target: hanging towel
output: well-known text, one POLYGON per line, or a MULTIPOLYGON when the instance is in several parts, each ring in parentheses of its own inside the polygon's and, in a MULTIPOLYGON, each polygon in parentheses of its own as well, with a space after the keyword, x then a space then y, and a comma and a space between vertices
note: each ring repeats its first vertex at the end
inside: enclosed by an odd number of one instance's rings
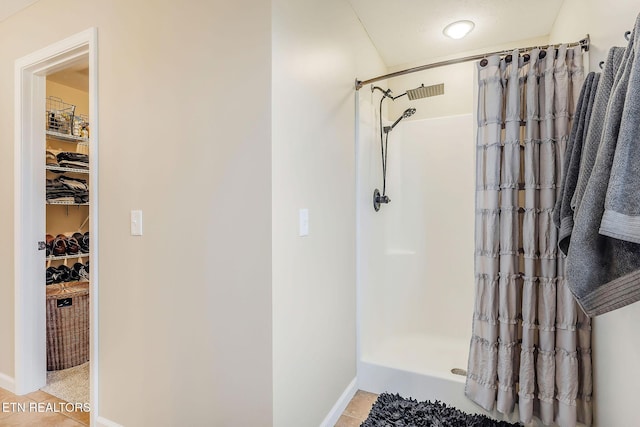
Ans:
POLYGON ((600 75, 592 72, 587 75, 580 94, 572 127, 566 149, 567 154, 563 167, 561 191, 554 208, 553 217, 555 225, 559 228, 558 243, 559 249, 566 255, 568 251, 569 240, 573 227, 573 210, 571 206, 571 202, 575 189, 578 177, 580 163, 583 144, 585 138, 599 80, 600 75))
POLYGON ((583 145, 578 178, 574 194, 571 202, 571 206, 574 212, 577 211, 583 197, 586 186, 591 174, 603 132, 604 124, 608 103, 613 85, 617 72, 620 67, 626 49, 622 47, 612 47, 609 51, 597 88, 593 107, 588 126, 586 138, 583 145))
POLYGON ((640 125, 640 61, 637 50, 640 20, 639 16, 613 85, 606 113, 602 137, 593 168, 576 214, 567 263, 567 277, 570 288, 585 313, 590 316, 602 314, 640 300, 640 244, 634 242, 633 232, 618 233, 619 229, 611 226, 611 220, 633 217, 633 210, 640 206, 640 178, 632 167, 640 162, 640 153, 635 149, 637 130, 640 125), (603 224, 603 231, 608 234, 600 234, 601 223, 605 212, 605 199, 609 214, 603 224), (615 233, 630 240, 623 240, 609 236, 615 233))
MULTIPOLYGON (((639 39, 640 24, 636 24, 636 36, 633 64, 630 76, 620 130, 615 151, 605 202, 605 209, 600 228, 600 234, 625 241, 640 244, 640 147, 639 139, 640 119, 640 43, 639 39)), ((636 256, 632 256, 635 262, 636 256)))

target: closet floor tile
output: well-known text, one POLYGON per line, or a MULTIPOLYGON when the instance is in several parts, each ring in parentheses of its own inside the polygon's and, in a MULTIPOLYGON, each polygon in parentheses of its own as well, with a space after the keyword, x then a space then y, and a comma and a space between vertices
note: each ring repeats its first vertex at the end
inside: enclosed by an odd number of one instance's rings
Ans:
MULTIPOLYGON (((76 411, 70 412, 0 412, 1 425, 7 427, 26 427, 36 425, 40 427, 84 427, 89 426, 90 416, 89 412, 76 411)), ((358 390, 334 427, 358 427, 367 417, 378 395, 364 391, 358 390)), ((52 403, 57 404, 65 401, 42 391, 38 391, 22 396, 18 396, 6 390, 0 388, 0 402, 27 403, 31 402, 52 403)))

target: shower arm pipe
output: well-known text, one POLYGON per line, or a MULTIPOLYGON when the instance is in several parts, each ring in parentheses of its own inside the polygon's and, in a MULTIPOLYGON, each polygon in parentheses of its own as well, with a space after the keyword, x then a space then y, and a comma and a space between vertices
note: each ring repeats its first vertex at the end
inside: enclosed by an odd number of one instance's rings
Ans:
POLYGON ((391 89, 384 90, 378 86, 372 86, 370 91, 378 90, 383 93, 383 99, 386 98, 390 98, 391 100, 395 100, 403 96, 407 95, 407 93, 406 92, 400 95, 396 96, 392 96, 392 92, 391 89))
MULTIPOLYGON (((456 58, 439 62, 424 65, 403 70, 383 75, 369 79, 363 81, 356 79, 355 84, 355 89, 359 90, 365 85, 379 81, 403 75, 430 69, 472 61, 478 60, 495 55, 506 55, 512 53, 516 48, 512 49, 479 54, 460 58, 456 58)), ((590 37, 587 33, 586 37, 576 42, 567 43, 568 47, 581 46, 584 51, 589 51, 590 43, 590 37)), ((549 45, 542 45, 523 48, 517 48, 519 51, 526 52, 536 49, 546 49, 550 47, 558 47, 563 44, 551 44, 549 45)))

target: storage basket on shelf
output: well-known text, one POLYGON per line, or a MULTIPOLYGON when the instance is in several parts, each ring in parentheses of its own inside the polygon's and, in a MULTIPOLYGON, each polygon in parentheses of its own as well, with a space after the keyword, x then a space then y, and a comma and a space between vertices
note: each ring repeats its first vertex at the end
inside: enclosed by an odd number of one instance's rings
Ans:
POLYGON ((89 282, 73 282, 49 285, 46 287, 47 345, 47 370, 55 370, 66 369, 89 361, 89 282))
POLYGON ((71 135, 77 137, 87 138, 89 130, 89 117, 83 114, 76 114, 76 106, 65 102, 61 98, 50 96, 46 98, 46 130, 52 132, 64 135, 71 135))
POLYGON ((46 98, 46 129, 58 133, 70 135, 73 128, 73 120, 75 113, 75 105, 63 102, 61 98, 50 96, 46 98))

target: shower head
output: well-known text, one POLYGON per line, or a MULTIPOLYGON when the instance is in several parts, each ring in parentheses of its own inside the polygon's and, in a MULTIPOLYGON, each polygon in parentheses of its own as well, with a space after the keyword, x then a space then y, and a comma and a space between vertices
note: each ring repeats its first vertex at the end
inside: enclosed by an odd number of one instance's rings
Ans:
POLYGON ((410 108, 406 110, 405 110, 402 116, 403 118, 407 118, 414 114, 416 111, 416 109, 414 108, 410 108))
POLYGON ((423 83, 419 88, 407 90, 406 94, 410 100, 422 99, 422 98, 440 95, 444 95, 444 83, 433 85, 425 87, 423 83))
POLYGON ((403 118, 407 118, 414 114, 417 110, 414 108, 407 108, 403 113, 391 126, 385 126, 383 129, 384 133, 388 134, 403 118))

